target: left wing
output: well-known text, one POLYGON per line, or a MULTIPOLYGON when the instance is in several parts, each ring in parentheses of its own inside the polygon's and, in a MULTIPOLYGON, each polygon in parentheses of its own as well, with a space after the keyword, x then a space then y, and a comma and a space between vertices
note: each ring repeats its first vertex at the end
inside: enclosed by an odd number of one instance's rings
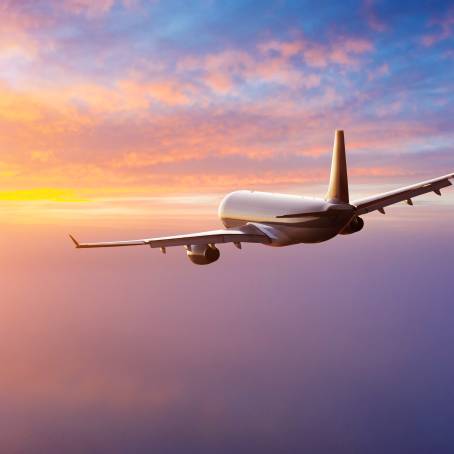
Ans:
POLYGON ((70 237, 77 248, 117 247, 126 246, 148 245, 153 248, 163 248, 175 246, 203 245, 223 243, 240 243, 244 242, 255 243, 270 243, 270 238, 253 225, 248 224, 244 226, 236 229, 226 229, 203 232, 181 235, 153 238, 134 240, 105 242, 87 243, 79 243, 71 234, 70 237))
POLYGON ((412 198, 426 193, 433 192, 439 195, 441 195, 440 189, 453 185, 450 180, 454 178, 454 174, 449 174, 444 176, 409 186, 385 193, 351 202, 352 205, 356 207, 356 214, 359 215, 365 214, 375 210, 378 210, 384 214, 384 207, 403 201, 407 201, 408 204, 412 205, 412 198))

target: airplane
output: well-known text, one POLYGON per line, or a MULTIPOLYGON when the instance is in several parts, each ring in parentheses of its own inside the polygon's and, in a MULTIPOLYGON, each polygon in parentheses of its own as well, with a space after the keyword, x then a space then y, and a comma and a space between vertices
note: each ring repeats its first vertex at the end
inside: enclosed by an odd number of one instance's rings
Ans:
POLYGON ((409 205, 413 205, 413 197, 432 192, 440 196, 440 190, 451 185, 454 178, 454 173, 388 192, 350 202, 347 171, 344 134, 343 130, 336 130, 335 135, 329 184, 327 193, 324 199, 303 197, 303 196, 244 190, 235 191, 226 195, 219 205, 218 215, 224 225, 225 229, 173 236, 133 240, 90 243, 80 243, 70 234, 71 239, 77 248, 115 247, 145 245, 154 248, 160 248, 164 254, 167 247, 184 246, 188 257, 194 264, 201 265, 211 264, 220 258, 220 251, 215 245, 225 243, 232 243, 240 250, 242 243, 258 243, 270 246, 279 247, 305 243, 317 243, 326 241, 338 235, 347 235, 359 232, 364 226, 364 221, 361 216, 376 210, 385 215, 385 207, 400 202, 405 202, 409 205))

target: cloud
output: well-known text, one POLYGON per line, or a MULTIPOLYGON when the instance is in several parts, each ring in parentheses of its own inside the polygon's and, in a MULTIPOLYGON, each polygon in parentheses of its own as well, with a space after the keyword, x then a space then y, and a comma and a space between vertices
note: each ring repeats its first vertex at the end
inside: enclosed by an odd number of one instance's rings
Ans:
MULTIPOLYGON (((414 77, 411 83, 391 51, 383 55, 387 37, 378 47, 367 32, 351 31, 351 35, 328 33, 323 29, 316 35, 296 29, 286 33, 272 27, 239 43, 227 32, 223 41, 208 44, 203 34, 185 40, 167 29, 160 15, 170 7, 156 8, 157 18, 141 17, 132 4, 112 1, 90 2, 73 0, 52 9, 52 2, 32 3, 26 8, 18 8, 19 2, 0 10, 6 26, 0 31, 6 38, 0 45, 0 173, 2 188, 9 191, 49 188, 111 194, 174 193, 192 191, 222 192, 236 183, 247 186, 260 185, 268 189, 324 180, 327 171, 333 130, 340 127, 347 130, 348 147, 353 157, 362 154, 371 158, 371 163, 361 162, 355 167, 385 169, 374 173, 374 179, 398 177, 402 164, 397 164, 397 155, 421 149, 427 141, 434 143, 449 136, 450 105, 446 87, 441 79, 437 93, 432 92, 428 104, 426 72, 417 63, 408 69, 414 77), (12 44, 30 57, 25 62, 2 60, 2 44, 6 56, 12 44), (387 150, 395 158, 378 163, 374 158, 387 150)), ((449 26, 449 20, 431 25, 437 33, 449 26)))
POLYGON ((372 51, 374 47, 372 43, 368 40, 360 38, 358 39, 349 38, 347 39, 340 39, 329 45, 312 44, 305 49, 303 53, 303 57, 306 63, 310 66, 318 68, 324 68, 330 65, 335 64, 348 67, 354 69, 358 67, 360 62, 359 58, 361 55, 372 51))
POLYGON ((235 92, 243 85, 264 83, 281 85, 292 89, 303 88, 313 88, 320 85, 321 75, 309 70, 324 68, 330 65, 339 65, 351 70, 358 69, 361 55, 373 51, 373 44, 366 39, 342 38, 332 44, 324 45, 303 38, 295 40, 287 41, 274 39, 258 43, 255 51, 247 51, 235 49, 229 49, 201 56, 189 56, 182 59, 177 66, 178 74, 194 73, 215 93, 224 94, 235 92), (306 63, 310 69, 303 68, 301 63, 306 63))
POLYGON ((454 27, 454 9, 452 9, 441 18, 432 19, 429 23, 429 27, 435 30, 422 36, 421 41, 424 47, 430 47, 439 42, 447 39, 451 37, 453 33, 454 27))
POLYGON ((54 154, 52 151, 48 150, 35 150, 31 152, 31 156, 30 156, 33 161, 37 161, 43 163, 47 163, 52 159, 54 154))
POLYGON ((175 106, 188 104, 192 101, 185 91, 190 89, 189 85, 181 83, 176 80, 162 80, 142 81, 134 79, 127 79, 118 81, 117 86, 125 99, 132 99, 136 100, 137 105, 144 108, 148 107, 151 102, 156 101, 171 106, 175 106))
POLYGON ((42 14, 34 13, 27 8, 20 2, 15 3, 7 1, 0 8, 0 64, 2 59, 9 59, 17 57, 31 60, 36 57, 40 49, 51 47, 52 39, 47 36, 43 36, 39 42, 34 33, 49 25, 53 20, 42 14))
POLYGON ((316 159, 330 154, 332 129, 341 126, 347 130, 347 146, 352 154, 356 150, 399 150, 437 135, 437 122, 396 120, 402 109, 401 102, 378 105, 375 116, 381 120, 364 119, 351 108, 341 108, 342 118, 340 123, 337 111, 345 100, 342 93, 330 87, 304 103, 304 97, 278 96, 246 103, 195 105, 189 93, 191 86, 179 85, 170 78, 162 83, 141 81, 133 76, 110 87, 92 84, 70 85, 65 89, 18 91, 7 85, 0 86, 0 145, 2 165, 0 169, 3 187, 12 189, 50 186, 56 188, 119 188, 120 193, 157 192, 161 193, 194 190, 218 192, 234 183, 236 177, 238 184, 276 186, 304 182, 303 174, 313 182, 322 174, 310 174, 315 169, 323 173, 328 167, 328 162, 305 161, 300 173, 294 171, 295 165, 302 165, 290 157, 304 156, 316 159), (225 173, 225 166, 229 158, 248 161, 233 166, 231 173, 225 173), (247 175, 241 175, 241 168, 250 169, 247 175), (172 110, 162 109, 161 105, 170 106, 172 110))
POLYGON ((130 8, 136 5, 137 1, 135 0, 64 0, 55 2, 66 12, 77 15, 82 15, 92 19, 103 16, 110 12, 115 5, 119 4, 126 8, 130 8))
POLYGON ((366 19, 367 23, 371 29, 377 32, 385 32, 388 28, 384 21, 379 17, 374 7, 377 1, 373 0, 364 0, 363 7, 364 14, 366 19))
POLYGON ((388 64, 387 63, 383 63, 383 64, 376 68, 371 69, 373 70, 368 71, 368 80, 372 81, 372 80, 386 76, 390 75, 390 69, 388 64))
POLYGON ((99 0, 95 1, 85 0, 64 0, 62 3, 63 8, 67 11, 76 14, 85 14, 92 17, 102 15, 109 11, 113 6, 116 0, 99 0))

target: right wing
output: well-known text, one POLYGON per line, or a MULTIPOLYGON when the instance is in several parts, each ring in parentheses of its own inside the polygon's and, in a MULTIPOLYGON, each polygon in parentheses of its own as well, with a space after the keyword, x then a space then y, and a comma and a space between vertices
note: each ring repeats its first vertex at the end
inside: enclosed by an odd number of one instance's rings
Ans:
POLYGON ((410 204, 412 204, 411 199, 414 197, 431 192, 441 195, 440 189, 453 185, 450 180, 454 178, 454 174, 450 174, 409 186, 363 199, 357 200, 350 203, 356 207, 356 215, 362 215, 377 210, 384 212, 383 208, 389 205, 397 203, 402 201, 406 201, 410 204))
POLYGON ((163 248, 175 246, 205 245, 231 242, 236 243, 248 242, 251 243, 259 243, 268 244, 272 240, 254 225, 249 224, 235 229, 226 229, 203 232, 164 237, 153 238, 134 240, 87 243, 79 243, 71 234, 70 237, 77 248, 119 247, 126 246, 147 245, 153 248, 163 248))

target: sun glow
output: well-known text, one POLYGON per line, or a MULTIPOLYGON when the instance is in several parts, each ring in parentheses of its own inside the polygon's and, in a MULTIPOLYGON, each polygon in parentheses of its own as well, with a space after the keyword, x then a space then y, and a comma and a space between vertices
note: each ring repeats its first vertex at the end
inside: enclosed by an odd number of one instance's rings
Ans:
POLYGON ((49 188, 36 188, 34 189, 2 190, 0 190, 0 201, 13 201, 17 202, 34 201, 43 201, 66 202, 87 202, 88 199, 80 197, 73 189, 49 188))

